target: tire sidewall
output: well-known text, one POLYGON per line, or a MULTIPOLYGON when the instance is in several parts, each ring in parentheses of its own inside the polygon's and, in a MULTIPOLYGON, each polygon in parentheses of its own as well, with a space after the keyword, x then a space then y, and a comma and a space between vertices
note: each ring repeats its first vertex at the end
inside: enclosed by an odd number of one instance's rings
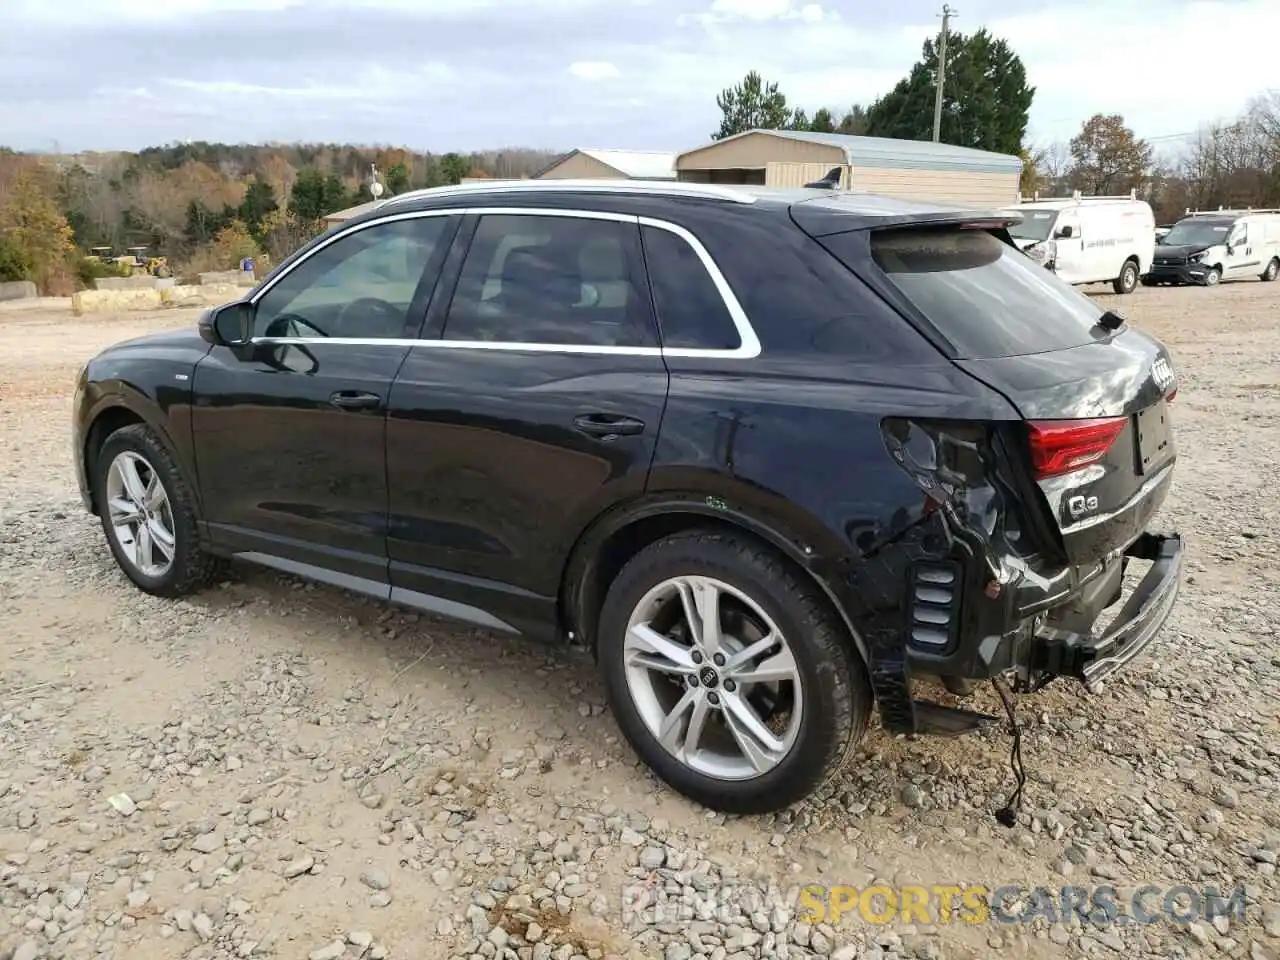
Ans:
POLYGON ((109 548, 119 567, 137 586, 149 593, 164 593, 176 585, 187 566, 193 545, 188 534, 188 527, 179 514, 189 507, 179 500, 181 488, 174 473, 170 457, 147 427, 126 427, 110 435, 100 449, 95 462, 95 499, 99 506, 100 518, 109 548), (123 552, 112 525, 106 495, 107 477, 111 464, 123 452, 132 452, 144 458, 157 475, 166 493, 174 521, 175 548, 173 562, 161 577, 150 577, 138 570, 123 552))
POLYGON ((844 662, 833 664, 810 638, 811 626, 806 629, 778 589, 723 543, 706 544, 696 564, 672 552, 638 556, 619 576, 609 590, 599 623, 598 640, 599 660, 615 718, 628 742, 662 779, 686 795, 717 793, 729 804, 755 796, 768 795, 827 766, 827 755, 843 745, 830 743, 832 736, 841 737, 838 697, 860 696, 859 679, 865 685, 865 677, 848 677, 849 673, 862 668, 848 651, 844 662), (745 593, 769 615, 787 640, 800 672, 803 703, 800 728, 790 754, 770 772, 746 781, 729 781, 706 776, 689 768, 665 750, 648 729, 638 711, 627 684, 623 652, 627 621, 646 593, 663 580, 682 575, 715 577, 745 593), (842 685, 834 673, 843 670, 847 678, 842 685))
POLYGON ((1127 261, 1122 270, 1120 277, 1120 283, 1123 293, 1130 293, 1134 291, 1138 285, 1139 279, 1139 273, 1137 265, 1131 261, 1127 261))
POLYGON ((1262 278, 1265 282, 1270 282, 1275 280, 1280 273, 1280 259, 1272 259, 1264 271, 1262 278))

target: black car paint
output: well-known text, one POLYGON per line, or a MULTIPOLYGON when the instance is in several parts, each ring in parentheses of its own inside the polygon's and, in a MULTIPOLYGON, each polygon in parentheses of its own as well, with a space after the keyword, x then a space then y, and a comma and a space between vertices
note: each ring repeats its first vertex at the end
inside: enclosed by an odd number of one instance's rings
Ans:
MULTIPOLYGON (((111 348, 90 362, 76 416, 82 460, 93 420, 115 404, 131 410, 165 437, 200 490, 208 547, 490 627, 548 639, 572 634, 589 641, 618 543, 655 535, 689 518, 751 530, 810 573, 851 628, 892 729, 912 729, 909 670, 980 679, 1013 666, 1029 637, 1025 615, 1063 601, 1115 569, 1116 556, 1080 568, 1064 561, 1052 505, 1010 466, 1023 418, 1124 414, 1159 395, 1148 365, 1166 352, 1148 336, 1128 329, 1062 355, 982 361, 949 360, 944 339, 875 276, 851 274, 812 243, 812 237, 893 223, 947 222, 979 215, 886 201, 859 214, 817 199, 801 203, 763 199, 750 206, 711 200, 589 193, 565 196, 486 191, 484 203, 509 209, 564 206, 679 222, 707 247, 757 323, 764 351, 753 359, 540 354, 532 367, 522 352, 380 346, 300 348, 309 372, 301 373, 269 355, 247 361, 190 333, 156 335, 111 348), (929 652, 904 644, 903 591, 915 563, 966 561, 959 641, 929 652), (641 435, 602 439, 577 432, 573 417, 594 410, 632 415, 646 424, 641 435), (371 389, 386 405, 375 413, 336 410, 327 397, 341 388, 371 389), (826 344, 823 333, 852 311, 867 321, 874 335, 826 344), (772 260, 803 264, 767 285, 751 279, 772 260), (232 445, 217 453, 192 441, 224 430, 232 445), (504 473, 516 457, 521 474, 504 473)), ((440 337, 439 289, 422 308, 423 338, 440 337)), ((476 205, 454 197, 405 201, 404 210, 476 205)), ((322 236, 276 268, 275 277, 320 242, 322 236)), ((372 211, 336 230, 376 220, 387 211, 372 211)))

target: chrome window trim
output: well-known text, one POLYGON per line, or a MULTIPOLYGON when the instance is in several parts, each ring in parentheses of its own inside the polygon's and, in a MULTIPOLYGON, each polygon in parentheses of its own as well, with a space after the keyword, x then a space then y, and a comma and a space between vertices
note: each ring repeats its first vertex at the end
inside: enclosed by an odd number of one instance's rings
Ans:
POLYGON ((442 210, 414 211, 392 214, 350 226, 330 236, 252 294, 248 302, 255 306, 277 284, 329 245, 353 233, 387 223, 424 217, 482 215, 556 216, 613 221, 664 230, 681 238, 693 249, 721 296, 739 335, 740 344, 734 349, 698 348, 636 347, 402 338, 254 337, 250 342, 255 345, 299 345, 326 343, 337 345, 412 347, 623 356, 722 359, 751 359, 760 355, 762 346, 749 319, 714 259, 698 239, 684 227, 656 218, 611 212, 521 207, 467 207, 442 210))

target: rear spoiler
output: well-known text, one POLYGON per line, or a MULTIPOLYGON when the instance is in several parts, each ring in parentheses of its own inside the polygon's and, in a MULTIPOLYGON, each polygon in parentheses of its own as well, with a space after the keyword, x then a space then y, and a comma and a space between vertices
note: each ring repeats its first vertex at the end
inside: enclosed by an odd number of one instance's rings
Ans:
POLYGON ((815 238, 834 235, 855 230, 873 230, 898 229, 915 227, 924 228, 952 227, 964 229, 1007 230, 1008 226, 1022 222, 1024 218, 1019 214, 1007 211, 975 210, 954 210, 880 217, 856 216, 856 225, 838 222, 843 218, 838 215, 832 215, 830 225, 809 234, 815 238))

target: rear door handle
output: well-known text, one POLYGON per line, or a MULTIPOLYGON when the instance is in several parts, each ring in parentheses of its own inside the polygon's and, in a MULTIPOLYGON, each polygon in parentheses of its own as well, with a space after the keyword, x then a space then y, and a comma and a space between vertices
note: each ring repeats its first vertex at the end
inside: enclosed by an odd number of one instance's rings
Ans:
POLYGON ((379 408, 382 404, 381 398, 376 394, 354 391, 342 391, 332 394, 329 401, 332 406, 345 410, 369 410, 379 408))
POLYGON ((645 428, 644 421, 631 417, 602 413, 583 414, 574 419, 574 426, 580 432, 593 437, 606 438, 616 436, 639 435, 645 428))

